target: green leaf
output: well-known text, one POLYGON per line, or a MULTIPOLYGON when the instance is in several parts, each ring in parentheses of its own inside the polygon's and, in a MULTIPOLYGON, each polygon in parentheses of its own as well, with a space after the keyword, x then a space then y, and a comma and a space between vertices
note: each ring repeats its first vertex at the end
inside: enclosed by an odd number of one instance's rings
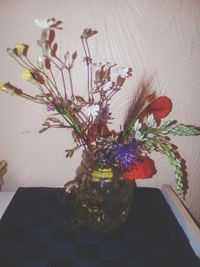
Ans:
POLYGON ((167 156, 168 159, 171 166, 173 167, 175 175, 176 181, 177 193, 180 195, 185 194, 184 181, 184 171, 182 163, 181 165, 183 158, 182 160, 178 152, 174 146, 170 143, 166 141, 163 137, 161 137, 157 136, 159 137, 155 137, 152 139, 147 141, 147 144, 144 143, 144 149, 145 149, 149 152, 153 150, 154 150, 162 154, 167 156))
POLYGON ((200 135, 200 129, 196 127, 182 124, 176 124, 174 125, 173 125, 167 128, 168 133, 173 135, 188 136, 196 135, 200 135))

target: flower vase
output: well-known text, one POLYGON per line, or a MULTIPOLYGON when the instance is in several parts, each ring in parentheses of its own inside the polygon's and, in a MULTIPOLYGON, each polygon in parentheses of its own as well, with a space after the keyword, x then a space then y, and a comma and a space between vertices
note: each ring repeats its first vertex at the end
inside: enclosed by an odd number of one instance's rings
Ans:
POLYGON ((136 185, 134 180, 125 180, 121 177, 121 173, 119 169, 111 164, 111 167, 103 161, 95 160, 91 154, 83 153, 82 161, 80 166, 77 170, 77 174, 76 178, 65 185, 65 191, 73 195, 73 204, 75 220, 76 224, 80 226, 84 226, 98 232, 109 232, 118 229, 121 224, 125 223, 131 208, 133 200, 133 190, 136 185))

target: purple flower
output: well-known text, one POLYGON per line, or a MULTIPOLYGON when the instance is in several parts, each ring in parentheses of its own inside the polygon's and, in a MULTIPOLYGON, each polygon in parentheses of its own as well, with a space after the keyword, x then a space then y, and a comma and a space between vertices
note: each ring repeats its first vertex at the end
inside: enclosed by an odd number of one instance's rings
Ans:
POLYGON ((56 106, 59 102, 59 100, 57 96, 53 97, 53 99, 49 99, 49 100, 47 104, 47 111, 54 111, 56 106))
POLYGON ((51 104, 53 103, 48 103, 47 106, 47 110, 48 112, 53 111, 55 110, 55 106, 53 105, 51 104))
POLYGON ((135 139, 133 140, 128 142, 124 144, 117 144, 116 147, 114 154, 115 160, 118 161, 121 166, 126 169, 135 161, 138 161, 141 155, 141 151, 139 147, 139 145, 135 139))
POLYGON ((98 112, 98 115, 97 120, 98 118, 101 122, 104 121, 105 121, 106 124, 108 120, 111 119, 111 114, 109 110, 109 104, 103 104, 99 106, 101 107, 100 108, 98 112))

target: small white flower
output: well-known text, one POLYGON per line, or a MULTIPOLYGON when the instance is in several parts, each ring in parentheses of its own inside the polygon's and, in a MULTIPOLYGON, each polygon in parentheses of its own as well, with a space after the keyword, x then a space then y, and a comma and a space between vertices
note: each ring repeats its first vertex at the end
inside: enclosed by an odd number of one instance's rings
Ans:
POLYGON ((15 94, 14 90, 10 88, 0 81, 0 92, 3 91, 10 95, 14 95, 15 94))
POLYGON ((110 88, 111 90, 111 88, 113 84, 113 82, 111 81, 109 81, 102 86, 103 91, 108 91, 110 88))
POLYGON ((93 104, 91 105, 87 105, 82 108, 82 112, 86 115, 85 116, 89 118, 91 115, 94 119, 98 113, 99 109, 99 105, 93 104))
POLYGON ((135 139, 138 141, 142 140, 144 136, 140 131, 140 130, 142 127, 142 125, 139 121, 139 119, 137 119, 134 124, 134 125, 133 129, 135 133, 135 139))
POLYGON ((39 56, 37 62, 38 67, 41 69, 44 67, 44 58, 41 56, 39 56))
POLYGON ((137 141, 141 141, 143 139, 144 135, 143 136, 139 130, 135 132, 135 138, 137 141))
POLYGON ((160 125, 160 127, 166 127, 167 126, 172 122, 169 120, 165 121, 162 121, 160 125))
POLYGON ((123 78, 129 77, 128 76, 129 69, 126 67, 122 67, 121 69, 120 67, 119 75, 123 78))
POLYGON ((151 127, 151 128, 155 126, 156 124, 156 122, 153 114, 149 115, 148 114, 147 120, 146 124, 147 122, 147 126, 151 127))
POLYGON ((136 133, 142 126, 142 125, 139 121, 138 119, 137 119, 134 124, 134 127, 133 128, 136 133))
POLYGON ((36 25, 43 29, 49 29, 51 26, 52 25, 55 23, 54 21, 46 19, 35 19, 34 22, 36 25))
POLYGON ((9 95, 10 96, 14 95, 15 93, 13 89, 6 87, 5 87, 1 90, 3 91, 9 95))
POLYGON ((148 133, 147 136, 148 139, 150 139, 154 137, 154 134, 152 133, 148 133))
POLYGON ((72 64, 72 57, 70 55, 69 51, 67 51, 64 56, 65 60, 65 64, 64 62, 63 67, 66 65, 69 69, 72 64))
POLYGON ((119 76, 123 78, 129 77, 128 76, 129 68, 125 67, 118 67, 116 66, 112 68, 111 72, 111 76, 115 79, 119 76))

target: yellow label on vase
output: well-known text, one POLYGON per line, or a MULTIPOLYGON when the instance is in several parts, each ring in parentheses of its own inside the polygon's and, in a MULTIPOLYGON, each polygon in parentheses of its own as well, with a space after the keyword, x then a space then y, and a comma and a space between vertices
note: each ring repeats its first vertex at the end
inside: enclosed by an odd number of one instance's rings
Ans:
POLYGON ((92 181, 98 182, 99 181, 102 179, 112 179, 113 177, 113 172, 111 168, 98 168, 98 169, 92 172, 92 181))

